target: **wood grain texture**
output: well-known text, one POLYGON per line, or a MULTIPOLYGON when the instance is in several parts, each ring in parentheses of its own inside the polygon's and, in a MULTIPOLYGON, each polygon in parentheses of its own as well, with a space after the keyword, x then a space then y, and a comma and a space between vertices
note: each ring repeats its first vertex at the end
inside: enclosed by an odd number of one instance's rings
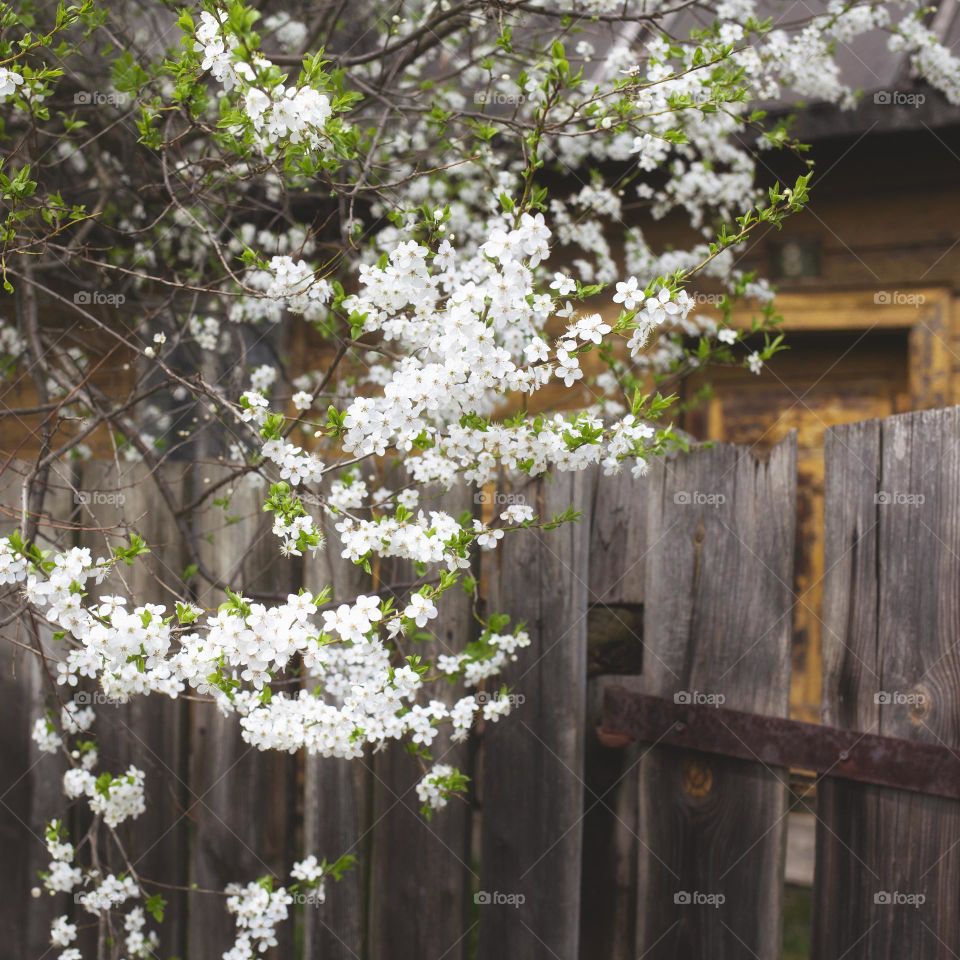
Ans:
MULTIPOLYGON (((466 803, 455 800, 428 822, 421 815, 415 787, 430 764, 417 761, 407 753, 402 744, 393 743, 374 757, 373 812, 370 906, 370 957, 381 957, 393 954, 400 944, 416 944, 417 956, 460 960, 468 955, 468 896, 478 878, 470 856, 470 810, 466 803)), ((437 602, 439 617, 433 622, 438 640, 434 654, 461 652, 475 635, 468 595, 455 587, 437 602)), ((467 745, 451 742, 447 728, 440 733, 429 750, 435 763, 450 764, 470 776, 470 755, 467 745)), ((460 487, 431 502, 428 492, 424 499, 424 508, 443 510, 455 516, 473 509, 473 491, 460 487)), ((463 689, 438 680, 424 694, 424 698, 434 698, 451 705, 463 694, 463 689)), ((416 579, 409 563, 391 563, 386 580, 400 584, 416 579)), ((408 590, 395 591, 397 606, 407 603, 408 590)), ((410 654, 418 653, 416 644, 407 644, 410 654)), ((427 579, 436 578, 438 570, 428 570, 427 579)))
MULTIPOLYGON (((522 904, 478 903, 479 955, 482 960, 500 960, 506 952, 513 960, 542 960, 545 956, 573 960, 578 952, 580 912, 580 869, 584 788, 582 776, 586 711, 586 625, 589 567, 589 528, 583 521, 541 534, 529 531, 509 537, 499 551, 487 556, 492 610, 526 622, 533 643, 505 674, 505 680, 525 701, 507 721, 487 726, 483 735, 481 893, 524 897, 522 904)), ((572 505, 581 510, 590 508, 593 478, 587 474, 561 474, 522 491, 539 516, 548 518, 572 505)))
POLYGON ((589 555, 589 601, 591 605, 614 606, 635 606, 643 603, 647 544, 646 517, 647 481, 634 479, 629 470, 625 469, 615 476, 596 475, 593 480, 594 488, 588 521, 590 529, 589 555))
POLYGON ((630 960, 634 957, 637 868, 636 832, 638 823, 636 764, 642 748, 635 744, 616 750, 600 741, 596 734, 606 683, 613 681, 629 685, 636 683, 643 664, 643 602, 646 571, 648 479, 635 480, 627 470, 615 476, 596 475, 590 513, 583 520, 590 525, 588 644, 589 648, 588 715, 585 734, 583 846, 581 898, 580 956, 630 960))
MULTIPOLYGON (((827 443, 824 721, 835 725, 960 748, 960 657, 956 648, 960 616, 960 424, 956 408, 899 416, 830 430, 827 443)), ((907 948, 912 959, 943 958, 960 953, 960 806, 959 802, 837 781, 819 786, 813 957, 823 959, 843 955, 852 960, 902 957, 907 948)))
MULTIPOLYGON (((54 818, 63 816, 65 806, 60 785, 67 764, 64 756, 41 753, 30 736, 35 721, 59 707, 53 662, 59 649, 50 629, 38 623, 37 632, 51 662, 48 670, 36 656, 6 641, 33 644, 34 634, 27 617, 20 617, 0 630, 0 867, 0 927, 5 953, 12 957, 42 957, 49 946, 49 926, 54 917, 73 911, 72 899, 64 894, 33 900, 30 888, 40 885, 39 871, 47 869, 49 862, 44 840, 45 823, 54 818)), ((0 476, 0 536, 6 536, 18 528, 21 482, 30 465, 13 461, 0 476)), ((70 516, 74 497, 70 486, 54 476, 44 506, 47 512, 58 517, 70 516)), ((74 544, 72 530, 41 525, 37 540, 42 549, 66 549, 74 544)), ((12 614, 20 604, 19 594, 8 585, 0 588, 0 619, 12 614)))
MULTIPOLYGON (((188 824, 184 816, 187 789, 186 726, 189 709, 186 701, 156 694, 121 703, 100 699, 94 701, 100 770, 121 776, 131 764, 145 772, 146 812, 119 827, 117 832, 137 873, 148 886, 151 881, 176 887, 186 885, 188 824)), ((82 531, 80 545, 89 546, 94 557, 108 556, 134 532, 143 537, 151 552, 138 558, 132 566, 117 565, 110 581, 111 591, 131 598, 129 607, 145 603, 163 604, 172 614, 174 594, 183 587, 180 574, 186 564, 186 554, 167 505, 160 496, 146 465, 130 463, 119 475, 114 464, 92 461, 82 464, 79 473, 79 524, 103 528, 82 531)), ((168 902, 167 921, 159 927, 161 950, 174 954, 183 952, 185 945, 186 895, 166 888, 150 887, 152 892, 161 893, 168 902)), ((185 488, 187 465, 170 462, 158 469, 176 502, 181 503, 185 488)), ((110 862, 116 873, 124 869, 124 862, 113 852, 110 862)))
MULTIPOLYGON (((262 752, 243 741, 237 715, 224 717, 211 703, 192 703, 190 720, 189 797, 188 815, 191 824, 190 879, 202 889, 219 891, 231 882, 246 883, 270 874, 286 879, 296 850, 293 821, 295 764, 291 756, 273 751, 262 752)), ((286 594, 295 588, 300 572, 279 554, 277 539, 271 534, 272 516, 262 511, 263 488, 241 482, 226 509, 215 508, 198 518, 204 535, 200 550, 211 570, 244 595, 257 590, 286 594)), ((220 896, 190 897, 187 957, 218 957, 233 944, 235 927, 220 896)), ((288 923, 278 929, 280 955, 289 956, 292 949, 292 930, 288 923)), ((206 608, 215 608, 226 597, 206 588, 198 601, 206 608)), ((218 472, 213 468, 197 469, 196 497, 206 476, 216 483, 218 472)))
POLYGON ((612 675, 591 677, 588 683, 588 721, 585 735, 583 845, 581 887, 581 923, 579 956, 584 959, 602 957, 612 960, 635 960, 637 881, 638 778, 635 770, 643 747, 635 742, 626 746, 604 742, 597 735, 603 704, 604 690, 610 683, 638 690, 643 678, 637 676, 612 675))
MULTIPOLYGON (((795 504, 795 438, 791 436, 771 452, 768 463, 757 462, 744 448, 721 446, 658 464, 651 473, 647 533, 649 548, 646 564, 643 692, 671 699, 676 695, 722 697, 726 707, 785 716, 788 708, 795 504)), ((637 954, 646 958, 707 957, 716 960, 780 956, 782 879, 787 804, 785 772, 748 762, 653 746, 644 749, 639 770, 637 954)))
MULTIPOLYGON (((318 907, 306 906, 304 913, 304 960, 352 960, 363 956, 366 932, 366 895, 370 864, 370 803, 371 777, 367 761, 351 761, 316 756, 304 758, 304 853, 333 861, 345 853, 357 856, 357 864, 340 882, 326 884, 326 902, 318 907)), ((324 516, 322 525, 327 541, 323 550, 305 558, 304 585, 315 592, 328 585, 332 587, 335 602, 346 602, 361 593, 372 593, 371 577, 363 569, 340 555, 342 548, 332 519, 324 516)))

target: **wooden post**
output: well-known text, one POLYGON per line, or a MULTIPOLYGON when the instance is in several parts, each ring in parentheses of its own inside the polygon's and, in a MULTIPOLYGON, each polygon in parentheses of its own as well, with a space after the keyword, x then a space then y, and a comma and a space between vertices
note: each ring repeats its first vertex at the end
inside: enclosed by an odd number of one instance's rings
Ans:
MULTIPOLYGON (((831 428, 827 433, 823 718, 833 725, 960 748, 960 677, 957 648, 960 600, 960 421, 956 407, 831 428)), ((819 784, 813 958, 859 960, 909 957, 924 960, 960 954, 960 802, 836 780, 819 784)))
MULTIPOLYGON (((640 689, 656 696, 722 704, 734 709, 785 716, 788 710, 795 505, 795 437, 790 437, 773 450, 767 463, 758 462, 747 449, 723 445, 659 463, 651 470, 644 597, 644 666, 640 689)), ((639 784, 637 955, 652 960, 682 957, 739 958, 780 956, 782 881, 787 805, 787 773, 755 763, 648 745, 641 752, 639 784)))
MULTIPOLYGON (((545 956, 575 960, 579 942, 582 835, 584 738, 586 715, 586 665, 589 522, 582 520, 542 534, 529 531, 509 536, 498 550, 486 556, 490 593, 489 611, 508 613, 516 622, 525 620, 532 642, 503 677, 514 693, 525 698, 509 718, 487 726, 483 735, 481 878, 475 906, 479 927, 480 960, 542 960, 545 956)), ((571 507, 587 512, 591 501, 593 475, 565 473, 516 490, 545 520, 571 507)))
POLYGON ((636 832, 638 823, 636 764, 641 748, 637 743, 616 750, 597 738, 604 689, 609 682, 635 685, 642 668, 643 632, 643 594, 646 564, 646 524, 648 479, 634 479, 628 469, 617 475, 596 477, 590 521, 588 648, 588 718, 585 742, 583 848, 580 956, 634 960, 637 864, 636 832))
MULTIPOLYGON (((121 776, 131 764, 145 772, 146 811, 117 830, 133 865, 146 882, 154 881, 175 887, 186 884, 187 823, 183 815, 187 789, 186 741, 187 703, 157 694, 136 697, 126 704, 94 701, 100 770, 121 776)), ((138 558, 132 566, 117 565, 111 577, 112 590, 100 590, 129 596, 128 609, 147 602, 165 605, 169 614, 174 613, 172 597, 182 586, 180 575, 186 563, 184 550, 169 510, 153 480, 159 477, 179 504, 183 495, 187 465, 175 462, 162 464, 154 475, 143 463, 129 464, 121 475, 112 463, 89 461, 80 466, 78 494, 79 504, 78 522, 82 526, 99 525, 104 529, 84 531, 80 536, 81 545, 89 547, 94 557, 110 556, 114 547, 128 542, 131 532, 143 537, 151 552, 138 558)), ((183 952, 185 941, 185 894, 165 887, 160 891, 168 903, 165 921, 159 928, 162 950, 173 953, 183 952)), ((117 872, 125 867, 117 857, 110 862, 117 872)))
MULTIPOLYGON (((457 960, 468 955, 467 896, 477 876, 469 852, 469 808, 463 801, 453 801, 429 822, 422 817, 416 787, 429 765, 410 756, 401 743, 393 743, 374 758, 370 951, 370 958, 385 957, 402 951, 402 944, 414 945, 417 956, 457 960)), ((469 597, 455 586, 437 602, 436 634, 438 638, 431 655, 461 652, 473 637, 469 597)), ((434 763, 446 763, 470 775, 468 746, 451 742, 448 728, 440 733, 430 748, 434 763)), ((435 507, 430 502, 430 491, 423 491, 423 508, 438 508, 456 516, 473 509, 473 492, 462 486, 441 497, 435 507)), ((423 695, 453 705, 462 690, 439 680, 423 695)), ((390 563, 391 581, 406 584, 417 579, 410 563, 390 563)), ((396 604, 401 610, 407 601, 409 590, 395 589, 396 604)), ((439 570, 431 569, 426 579, 436 578, 439 570)), ((409 652, 416 655, 418 645, 409 643, 409 652)))
MULTIPOLYGON (((295 766, 291 756, 275 751, 260 751, 243 740, 237 715, 223 717, 213 704, 193 703, 191 713, 189 818, 191 823, 190 878, 202 889, 221 891, 231 882, 246 884, 272 872, 286 883, 296 849, 293 824, 295 766)), ((240 480, 237 489, 229 492, 230 504, 222 508, 209 504, 194 522, 203 533, 202 553, 208 566, 235 590, 248 594, 259 590, 284 595, 294 589, 299 570, 279 553, 278 542, 271 532, 272 516, 262 511, 265 488, 240 480)), ((187 957, 218 957, 233 944, 235 926, 221 896, 193 894, 190 899, 187 957)), ((193 498, 204 488, 204 478, 214 483, 221 474, 215 468, 200 466, 195 468, 193 498)), ((278 930, 281 955, 291 956, 292 938, 289 924, 278 930)), ((199 601, 205 608, 215 608, 226 596, 204 588, 199 601)))
MULTIPOLYGON (((366 895, 370 864, 369 808, 370 774, 366 760, 349 760, 318 757, 305 758, 304 779, 304 853, 333 861, 345 853, 357 856, 357 865, 338 883, 326 883, 326 902, 318 906, 306 906, 304 912, 304 960, 359 960, 364 954, 366 926, 366 895)), ((332 519, 325 515, 321 521, 327 540, 322 552, 305 558, 304 584, 315 592, 328 585, 332 587, 334 602, 347 602, 361 593, 372 593, 371 578, 363 569, 341 556, 342 547, 332 519)))
MULTIPOLYGON (((48 868, 49 860, 44 839, 45 822, 63 815, 66 804, 60 783, 67 766, 64 756, 41 753, 31 738, 34 722, 56 706, 45 667, 38 657, 7 641, 32 644, 32 629, 24 616, 3 627, 0 639, 0 851, 0 929, 4 934, 4 951, 11 956, 41 957, 49 947, 49 925, 53 918, 71 911, 73 904, 65 893, 34 900, 30 892, 33 887, 43 887, 37 873, 48 868)), ((0 536, 7 536, 19 527, 21 481, 32 465, 13 460, 0 475, 0 503, 5 507, 0 517, 0 536)), ((44 506, 47 515, 58 518, 70 516, 74 491, 53 472, 44 506)), ((74 545, 71 529, 41 523, 36 543, 43 549, 66 549, 74 545)), ((21 600, 19 588, 1 587, 0 618, 15 612, 21 600)), ((37 628, 45 650, 51 658, 48 668, 54 672, 59 645, 52 640, 52 630, 41 623, 37 628)))

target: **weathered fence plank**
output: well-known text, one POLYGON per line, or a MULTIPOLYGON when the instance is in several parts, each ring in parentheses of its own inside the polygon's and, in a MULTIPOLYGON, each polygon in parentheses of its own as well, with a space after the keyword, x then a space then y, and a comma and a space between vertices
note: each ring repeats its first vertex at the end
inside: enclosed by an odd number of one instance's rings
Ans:
MULTIPOLYGON (((357 864, 340 882, 327 884, 325 904, 317 907, 308 906, 304 913, 304 960, 356 960, 364 955, 366 924, 366 879, 369 875, 370 775, 367 761, 348 761, 338 758, 306 757, 304 771, 304 852, 332 861, 345 853, 357 856, 357 864)), ((305 558, 304 585, 315 592, 326 586, 332 587, 334 603, 348 602, 357 595, 372 592, 371 577, 360 567, 340 555, 342 548, 331 517, 324 515, 321 522, 327 541, 323 550, 305 558)))
MULTIPOLYGON (((793 441, 785 442, 760 464, 743 448, 721 447, 655 465, 648 481, 569 474, 517 488, 544 518, 576 505, 585 520, 545 534, 516 534, 483 560, 484 609, 525 621, 533 642, 501 678, 523 699, 509 720, 481 725, 479 757, 438 739, 433 754, 476 775, 476 804, 454 804, 425 825, 414 790, 423 770, 402 750, 387 751, 368 764, 309 757, 299 768, 291 756, 260 753, 243 742, 236 717, 223 718, 209 705, 153 698, 97 710, 102 767, 117 772, 131 762, 146 770, 151 805, 124 835, 142 877, 215 891, 271 873, 285 877, 293 858, 355 853, 360 866, 303 912, 304 960, 351 960, 404 954, 450 958, 501 959, 580 958, 777 957, 780 947, 783 847, 787 813, 785 773, 759 762, 647 743, 627 746, 594 732, 603 688, 614 682, 657 697, 715 698, 734 710, 785 717, 788 703, 795 480, 793 441), (294 820, 302 796, 303 834, 294 820)), ((960 412, 947 410, 837 428, 827 438, 824 720, 832 726, 960 748, 960 412)), ((940 958, 960 953, 960 801, 824 778, 820 783, 813 958, 940 958)), ((30 900, 29 890, 47 859, 41 838, 43 822, 63 811, 60 758, 39 756, 28 739, 33 720, 55 705, 34 657, 5 645, 0 663, 0 760, 0 838, 10 869, 0 872, 0 924, 15 955, 43 955, 51 916, 77 911, 68 898, 30 900)), ((135 601, 169 602, 188 558, 167 509, 144 467, 86 463, 55 477, 47 508, 79 523, 52 533, 60 549, 81 542, 100 554, 135 529, 154 552, 118 574, 135 601), (84 497, 96 493, 98 528, 84 530, 84 497)), ((204 564, 245 594, 284 595, 303 582, 313 590, 331 582, 338 602, 385 587, 337 555, 336 542, 302 567, 281 558, 261 506, 264 490, 243 482, 225 506, 196 517, 204 564)), ((221 896, 170 893, 162 951, 192 957, 220 956, 235 933, 221 896)), ((440 642, 460 650, 473 631, 467 598, 457 590, 443 600, 440 642)), ((163 475, 171 496, 194 497, 221 474, 201 465, 187 481, 169 464, 163 475)), ((1 477, 3 533, 17 525, 20 475, 1 477)), ((197 579, 199 603, 213 609, 223 597, 197 579)), ((277 955, 300 957, 287 926, 277 955)), ((394 570, 399 603, 415 576, 394 570)), ((26 640, 23 620, 6 625, 3 635, 26 640)))
POLYGON ((588 715, 584 764, 584 807, 580 957, 634 958, 636 898, 637 761, 640 749, 635 743, 615 750, 598 739, 597 734, 605 687, 609 682, 634 683, 642 668, 642 612, 646 551, 647 479, 634 479, 628 469, 617 475, 596 477, 591 513, 585 521, 590 523, 588 650, 588 715))
MULTIPOLYGON (((960 748, 960 656, 957 649, 960 601, 960 420, 955 408, 833 428, 827 432, 823 718, 833 725, 960 748)), ((908 955, 919 960, 960 954, 960 802, 840 781, 824 781, 819 785, 813 957, 880 960, 908 955)))
MULTIPOLYGON (((768 463, 757 462, 746 449, 723 445, 655 465, 650 478, 644 613, 644 667, 640 688, 646 693, 669 698, 714 698, 732 708, 784 716, 788 709, 795 502, 795 440, 792 436, 772 451, 768 463)), ((713 960, 780 956, 782 879, 787 806, 786 773, 753 763, 651 745, 643 750, 639 776, 637 955, 647 958, 709 957, 713 960)))
MULTIPOLYGON (((577 956, 580 918, 580 866, 582 843, 584 726, 586 718, 586 637, 589 523, 579 522, 540 534, 529 531, 508 537, 497 551, 487 557, 491 612, 507 612, 517 621, 525 621, 533 643, 505 673, 504 680, 524 700, 508 721, 487 725, 483 734, 481 880, 478 896, 479 956, 484 960, 500 960, 507 950, 512 960, 541 960, 545 955, 570 960, 577 956), (501 901, 503 897, 523 897, 523 903, 501 901)), ((592 474, 562 474, 519 490, 540 517, 548 518, 570 507, 588 511, 592 496, 592 474)))
MULTIPOLYGON (((296 851, 293 823, 295 767, 291 756, 273 751, 263 752, 243 741, 237 716, 223 717, 213 705, 191 703, 190 792, 188 813, 191 823, 190 878, 205 890, 222 891, 229 882, 246 883, 272 873, 285 879, 296 851)), ((231 587, 247 596, 260 592, 284 596, 295 588, 298 571, 280 555, 276 538, 271 534, 272 516, 262 511, 264 488, 242 481, 231 493, 229 506, 205 512, 200 519, 204 532, 201 554, 211 570, 231 587)), ((219 957, 234 941, 234 925, 222 899, 214 896, 207 903, 193 896, 188 921, 188 957, 219 957)), ((193 497, 203 489, 205 477, 215 484, 219 473, 214 468, 197 469, 193 497)), ((227 598, 219 592, 203 588, 199 602, 208 609, 227 598)), ((289 956, 293 948, 289 924, 279 931, 281 956, 289 956)))
POLYGON ((637 880, 638 779, 636 769, 643 746, 636 743, 611 742, 599 736, 605 691, 610 684, 636 689, 643 678, 637 676, 606 675, 590 678, 588 685, 588 719, 586 731, 581 910, 580 957, 586 960, 597 956, 616 960, 635 960, 637 880))
MULTIPOLYGON (((43 836, 46 822, 65 813, 60 780, 67 765, 64 756, 41 753, 30 737, 34 722, 56 707, 45 665, 35 655, 7 641, 32 645, 34 625, 47 653, 55 657, 57 648, 46 625, 19 616, 0 631, 0 851, 0 930, 3 934, 5 951, 11 956, 41 957, 49 946, 49 924, 54 917, 69 912, 72 906, 66 894, 33 900, 30 889, 41 885, 38 873, 50 864, 43 836)), ((13 460, 0 475, 0 501, 5 508, 0 516, 0 535, 7 536, 19 527, 20 487, 28 465, 13 460)), ((59 518, 70 517, 74 495, 69 485, 53 474, 44 505, 45 514, 59 518)), ((68 523, 58 528, 41 523, 37 540, 41 549, 64 549, 73 545, 73 535, 68 523)), ((21 602, 18 589, 0 588, 0 619, 14 614, 21 602)))
MULTIPOLYGON (((430 822, 422 817, 415 787, 430 764, 417 762, 399 743, 392 743, 374 759, 370 957, 388 956, 402 943, 416 944, 418 956, 460 960, 470 943, 466 935, 467 893, 476 877, 469 853, 469 811, 466 803, 453 802, 430 822)), ((438 600, 437 641, 432 655, 460 653, 473 636, 469 597, 455 587, 438 600)), ((434 763, 450 764, 470 775, 468 746, 451 742, 448 730, 442 730, 430 748, 434 763)), ((439 508, 455 516, 473 509, 472 491, 461 487, 431 504, 429 491, 423 498, 423 509, 439 508)), ((462 691, 438 680, 423 695, 452 705, 462 691)), ((389 582, 404 584, 417 580, 411 563, 390 563, 389 582)), ((410 591, 402 588, 392 591, 400 608, 406 604, 410 591)), ((438 569, 429 569, 424 580, 436 579, 438 569)), ((409 644, 409 653, 417 653, 416 644, 409 644)))
MULTIPOLYGON (((162 883, 169 921, 161 926, 161 950, 182 954, 185 944, 186 895, 176 888, 186 883, 187 823, 183 816, 187 789, 186 736, 187 702, 157 695, 133 697, 129 703, 106 702, 99 689, 78 695, 92 698, 99 754, 99 770, 121 776, 131 764, 145 772, 146 810, 136 819, 117 829, 137 874, 146 882, 162 883)), ((113 592, 131 597, 130 607, 148 602, 165 605, 172 614, 172 598, 183 584, 179 577, 187 561, 169 508, 154 482, 159 478, 177 505, 182 501, 187 465, 171 461, 154 474, 142 463, 127 464, 119 476, 115 464, 90 461, 80 466, 78 488, 78 522, 84 529, 79 543, 90 548, 94 557, 110 556, 113 548, 128 541, 131 532, 142 536, 151 550, 129 568, 119 564, 112 575, 113 592)), ((113 865, 118 872, 125 866, 114 854, 113 865)))

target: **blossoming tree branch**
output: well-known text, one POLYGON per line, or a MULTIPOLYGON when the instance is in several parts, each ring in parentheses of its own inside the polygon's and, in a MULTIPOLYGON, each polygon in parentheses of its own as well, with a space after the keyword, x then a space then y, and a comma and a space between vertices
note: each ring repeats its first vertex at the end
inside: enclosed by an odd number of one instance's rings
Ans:
MULTIPOLYGON (((467 777, 430 754, 441 727, 463 741, 479 721, 504 722, 513 701, 496 677, 530 642, 505 609, 481 620, 477 640, 458 653, 406 639, 434 635, 440 596, 456 588, 475 596, 474 558, 525 528, 549 529, 577 519, 514 504, 481 519, 447 513, 425 491, 597 467, 642 479, 652 459, 682 447, 674 388, 689 373, 728 364, 758 372, 782 345, 768 285, 736 265, 744 243, 804 207, 813 171, 761 192, 755 187, 760 152, 789 151, 804 161, 783 104, 814 100, 854 107, 834 52, 860 34, 881 29, 929 83, 960 103, 960 65, 926 28, 927 10, 914 0, 879 3, 836 0, 783 26, 763 17, 752 0, 506 0, 422 0, 348 5, 211 2, 176 10, 166 2, 0 3, 1 360, 5 377, 30 383, 33 400, 12 414, 41 416, 35 455, 22 478, 12 534, 0 540, 0 581, 13 606, 3 631, 29 616, 30 628, 13 641, 49 666, 48 712, 32 732, 39 749, 66 757, 62 804, 83 804, 106 833, 142 814, 155 785, 138 769, 103 770, 92 733, 96 711, 72 693, 95 684, 110 698, 192 697, 233 716, 253 747, 350 759, 403 740, 423 772, 417 792, 428 817, 467 788, 467 777), (306 590, 272 601, 244 596, 206 567, 189 524, 179 528, 195 579, 228 597, 218 609, 201 609, 189 581, 163 606, 125 594, 118 574, 151 549, 140 535, 102 549, 50 550, 49 476, 56 463, 92 457, 95 438, 106 437, 112 462, 143 461, 159 485, 169 458, 219 460, 228 474, 191 504, 198 513, 243 483, 257 488, 285 558, 328 550, 369 570, 391 557, 411 564, 420 577, 412 589, 346 597, 306 590), (661 252, 647 244, 641 225, 680 214, 697 242, 661 252), (127 357, 136 376, 114 391, 97 384, 103 356, 127 357), (723 291, 711 316, 699 313, 689 291, 702 280, 723 291), (315 365, 285 354, 283 344, 310 335, 315 365), (448 703, 428 695, 438 677, 459 691, 448 703), (735 303, 753 320, 731 323, 735 303)), ((102 870, 90 835, 71 838, 62 819, 49 822, 43 890, 72 892, 118 958, 152 956, 165 892, 139 874, 116 839, 113 871, 102 870)), ((316 894, 350 867, 353 858, 334 849, 290 865, 289 877, 241 878, 222 894, 238 933, 224 960, 245 960, 273 944, 297 889, 316 894)), ((49 934, 61 960, 80 960, 76 924, 57 916, 49 934)))

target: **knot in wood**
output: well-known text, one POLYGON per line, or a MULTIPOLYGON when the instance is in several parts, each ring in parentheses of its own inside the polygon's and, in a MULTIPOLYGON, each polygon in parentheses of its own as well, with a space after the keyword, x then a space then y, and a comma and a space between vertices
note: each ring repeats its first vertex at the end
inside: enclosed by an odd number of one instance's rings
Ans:
POLYGON ((685 794, 696 799, 705 797, 711 792, 713 783, 713 776, 711 768, 700 760, 691 759, 684 762, 683 768, 682 787, 685 794))

